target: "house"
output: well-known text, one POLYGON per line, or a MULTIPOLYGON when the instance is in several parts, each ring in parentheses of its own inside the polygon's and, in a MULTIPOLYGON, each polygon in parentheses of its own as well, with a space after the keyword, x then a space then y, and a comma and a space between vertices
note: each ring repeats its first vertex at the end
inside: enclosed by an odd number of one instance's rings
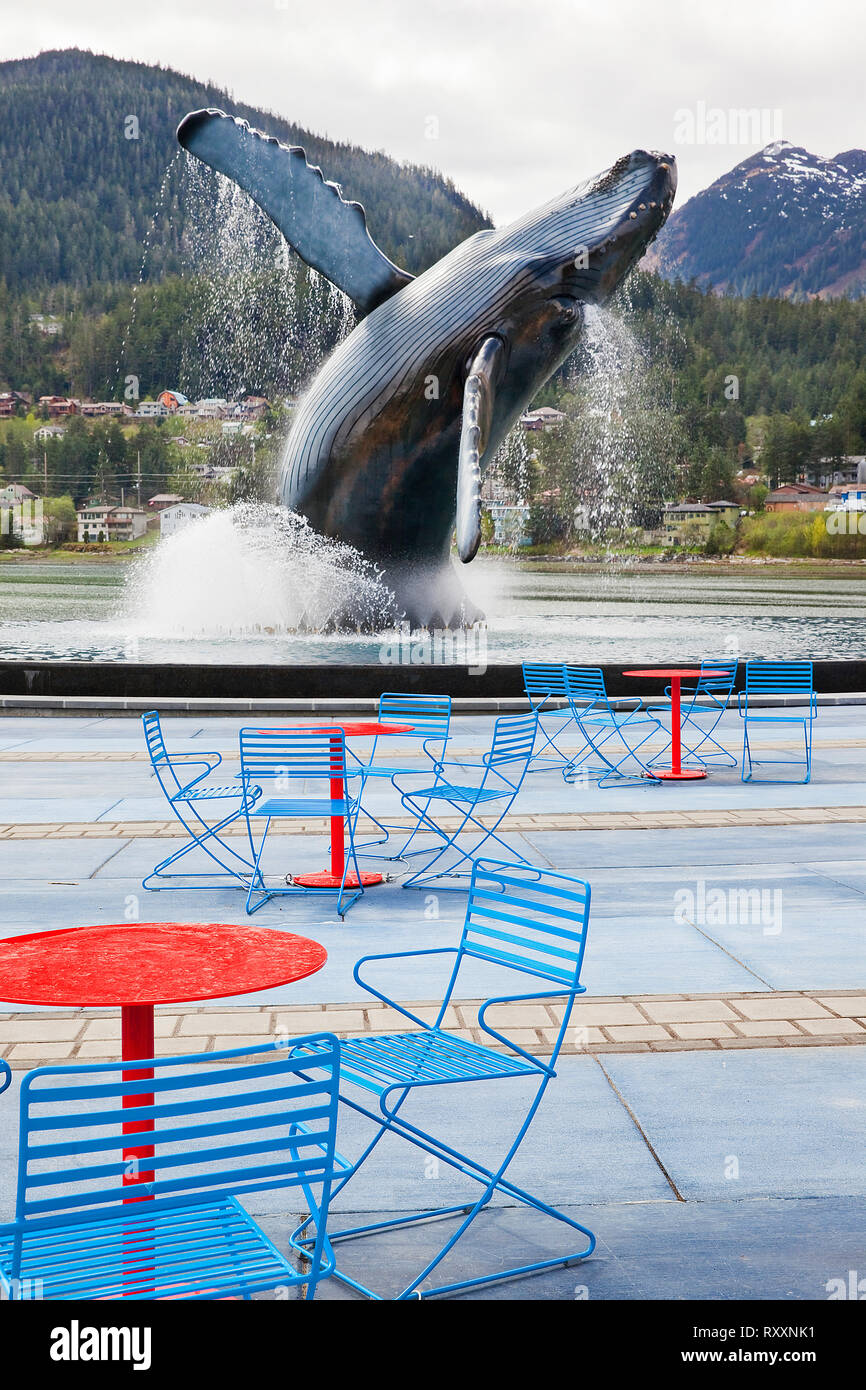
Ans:
POLYGON ((35 495, 25 485, 18 483, 12 483, 0 487, 0 504, 18 504, 31 499, 35 499, 35 495))
POLYGON ((0 418, 9 418, 13 416, 20 405, 25 406, 29 403, 29 399, 25 394, 17 392, 5 392, 0 395, 0 418))
POLYGON ((245 420, 257 420, 263 416, 269 407, 269 403, 266 397, 249 395, 244 398, 235 409, 235 414, 240 414, 245 420))
POLYGON ((710 510, 715 513, 716 519, 725 522, 731 529, 735 529, 738 523, 740 515, 740 508, 737 503, 729 501, 719 501, 708 504, 710 510))
POLYGON ((165 404, 161 400, 153 401, 146 400, 137 402, 135 413, 136 418, 143 418, 164 417, 168 415, 168 410, 165 404))
POLYGON ((133 412, 132 408, 125 403, 110 401, 100 402, 82 402, 81 407, 81 415, 87 417, 102 417, 109 416, 114 417, 131 416, 133 412))
POLYGON ((44 315, 39 313, 29 315, 29 322, 42 333, 48 335, 54 335, 59 334, 62 330, 63 325, 61 320, 56 316, 52 314, 44 315))
POLYGON ((79 413, 80 404, 77 400, 56 396, 41 396, 39 400, 39 406, 46 409, 51 418, 79 413))
POLYGON ((55 425, 45 425, 34 431, 34 440, 45 441, 51 439, 58 439, 62 438, 65 432, 63 427, 55 425))
POLYGON ((788 512, 821 511, 827 507, 831 500, 830 494, 825 490, 805 484, 792 484, 782 486, 769 493, 764 506, 768 512, 788 512))
POLYGON ((158 494, 149 499, 148 506, 156 511, 160 512, 164 509, 184 501, 183 496, 176 494, 169 494, 158 494))
POLYGON ((526 412, 520 418, 520 423, 524 430, 530 431, 541 430, 547 430, 557 427, 567 419, 565 413, 549 407, 542 407, 526 412))
POLYGON ((493 544, 511 547, 529 546, 532 542, 528 529, 531 508, 525 503, 513 504, 499 501, 484 504, 493 524, 493 544))
POLYGON ((207 398, 197 401, 196 415, 200 418, 220 419, 224 417, 229 403, 223 398, 207 398))
POLYGON ((686 543, 700 543, 705 542, 712 527, 718 519, 718 514, 711 506, 698 502, 685 502, 665 507, 663 514, 663 544, 674 546, 686 543))
POLYGON ((181 407, 189 404, 187 397, 178 391, 164 390, 157 396, 157 401, 165 406, 167 412, 171 414, 176 413, 181 407))
POLYGON ((42 499, 36 496, 23 484, 13 483, 0 487, 0 534, 17 536, 24 545, 40 545, 43 541, 43 508, 42 499))
POLYGON ((141 508, 101 503, 89 503, 77 512, 79 543, 102 543, 108 541, 129 541, 143 536, 147 528, 147 513, 141 508))
POLYGON ((843 485, 866 483, 866 456, 851 455, 835 459, 822 459, 807 468, 801 473, 799 481, 825 491, 834 485, 843 485))
POLYGON ((160 514, 160 539, 165 539, 175 534, 186 526, 211 512, 211 508, 200 504, 182 501, 176 504, 166 507, 160 514))
POLYGON ((845 487, 837 486, 832 489, 830 503, 828 507, 828 511, 866 511, 866 487, 845 487))

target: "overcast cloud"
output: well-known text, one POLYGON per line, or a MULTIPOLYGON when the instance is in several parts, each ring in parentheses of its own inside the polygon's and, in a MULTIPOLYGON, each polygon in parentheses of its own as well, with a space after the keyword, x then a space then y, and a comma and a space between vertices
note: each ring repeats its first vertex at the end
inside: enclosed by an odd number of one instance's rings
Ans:
POLYGON ((686 144, 675 141, 678 110, 754 108, 781 112, 782 136, 826 156, 866 143, 866 19, 859 0, 713 0, 597 0, 364 0, 149 0, 41 0, 29 7, 3 0, 2 57, 8 59, 73 46, 178 69, 227 88, 237 100, 271 109, 316 132, 439 168, 501 223, 642 145, 676 154, 680 170, 679 204, 764 143, 686 144))

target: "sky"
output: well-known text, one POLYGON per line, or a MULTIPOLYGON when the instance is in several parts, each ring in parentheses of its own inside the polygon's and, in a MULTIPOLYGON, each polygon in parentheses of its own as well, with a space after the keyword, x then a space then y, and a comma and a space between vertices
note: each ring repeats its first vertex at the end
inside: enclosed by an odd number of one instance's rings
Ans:
POLYGON ((633 147, 660 149, 678 158, 678 205, 770 140, 781 137, 825 156, 866 144, 866 9, 856 0, 595 0, 233 0, 41 0, 28 7, 1 0, 0 58, 6 60, 71 46, 173 68, 226 88, 237 101, 272 110, 316 133, 439 169, 501 224, 605 167, 633 147), (745 121, 728 113, 754 111, 745 121))

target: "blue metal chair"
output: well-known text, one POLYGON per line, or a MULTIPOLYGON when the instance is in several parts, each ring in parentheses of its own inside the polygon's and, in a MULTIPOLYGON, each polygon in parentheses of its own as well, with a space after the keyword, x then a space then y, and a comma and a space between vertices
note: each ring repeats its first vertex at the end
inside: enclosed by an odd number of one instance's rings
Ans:
MULTIPOLYGON (((695 685, 681 688, 681 708, 682 766, 687 767, 696 764, 703 766, 718 765, 737 766, 739 760, 712 737, 728 706, 736 679, 738 662, 735 658, 716 661, 706 660, 701 661, 701 675, 695 685), (708 727, 697 717, 706 715, 708 727), (719 674, 704 675, 705 671, 719 674), (689 742, 697 736, 697 742, 689 742)), ((647 714, 670 715, 670 686, 665 689, 668 704, 647 706, 647 714)), ((651 767, 665 761, 671 743, 670 738, 664 749, 652 758, 651 767)))
POLYGON ((643 702, 640 696, 619 700, 620 709, 614 709, 607 694, 603 671, 599 668, 578 668, 564 667, 565 685, 575 723, 586 743, 586 747, 600 759, 600 765, 587 765, 584 760, 587 754, 584 749, 569 761, 562 774, 566 782, 577 781, 580 775, 596 778, 598 787, 652 783, 660 785, 648 764, 638 757, 638 750, 662 727, 659 720, 643 711, 643 702), (630 759, 642 770, 638 773, 620 771, 630 759), (625 733, 642 735, 630 743, 625 733), (615 751, 607 750, 611 740, 616 740, 615 751))
POLYGON ((223 762, 219 752, 198 751, 194 753, 169 755, 165 746, 158 711, 144 713, 142 720, 147 749, 153 771, 173 813, 189 837, 189 842, 155 866, 143 881, 143 888, 155 891, 162 889, 219 888, 227 886, 225 877, 215 880, 213 874, 189 873, 167 873, 168 868, 199 848, 232 880, 246 887, 253 870, 253 857, 247 858, 225 842, 221 837, 223 831, 247 812, 260 795, 260 788, 252 785, 211 785, 205 780, 223 762), (230 807, 215 824, 208 824, 201 811, 207 806, 217 806, 221 812, 230 807))
POLYGON ((12 1080, 12 1072, 8 1063, 4 1059, 0 1059, 0 1094, 8 1088, 12 1080))
POLYGON ((317 1034, 304 1040, 304 1051, 316 1060, 315 1076, 281 1043, 143 1062, 145 1079, 124 1079, 123 1063, 43 1067, 29 1073, 22 1082, 16 1217, 0 1227, 0 1284, 12 1299, 217 1299, 307 1283, 308 1299, 334 1266, 325 1227, 334 1175, 349 1167, 335 1152, 340 1046, 332 1034, 317 1034), (277 1188, 300 1193, 315 1225, 308 1272, 300 1274, 239 1203, 238 1196, 277 1188), (146 1086, 145 1104, 124 1105, 130 1096, 139 1097, 146 1086), (123 1133, 133 1116, 137 1131, 123 1133))
MULTIPOLYGON (((444 757, 450 730, 451 700, 449 696, 421 695, 387 692, 380 695, 377 719, 382 724, 412 724, 412 732, 387 736, 401 740, 407 754, 410 750, 422 754, 435 763, 444 757)), ((402 826, 390 825, 374 816, 362 803, 367 780, 384 779, 393 780, 395 776, 420 770, 404 764, 377 763, 375 759, 380 736, 376 736, 366 761, 358 757, 351 748, 347 747, 351 771, 359 773, 362 779, 359 797, 361 803, 360 814, 374 823, 382 833, 381 837, 357 846, 359 854, 371 851, 374 846, 386 843, 392 830, 404 830, 402 826)), ((400 859, 416 833, 417 827, 404 842, 400 851, 391 855, 369 855, 376 858, 400 859)))
POLYGON ((274 896, 332 893, 337 888, 337 912, 341 918, 364 892, 354 845, 354 826, 359 806, 358 798, 350 796, 346 782, 345 736, 342 729, 329 727, 321 730, 290 731, 243 728, 240 732, 241 781, 245 790, 260 782, 271 782, 274 791, 264 793, 262 799, 247 798, 247 827, 254 860, 245 909, 250 916, 274 896), (286 874, 284 884, 268 887, 260 867, 272 819, 308 819, 320 817, 341 818, 348 833, 348 853, 343 855, 342 876, 338 884, 319 887, 304 886, 286 874), (305 795, 307 782, 327 784, 327 795, 305 795), (266 820, 257 849, 252 823, 253 818, 266 820), (347 897, 347 879, 351 864, 354 868, 355 886, 347 897))
POLYGON ((738 710, 743 722, 743 755, 741 779, 744 783, 752 780, 754 766, 801 766, 800 759, 752 759, 749 737, 749 725, 799 725, 803 727, 805 750, 805 777, 798 779, 761 778, 765 781, 809 783, 811 776, 812 746, 812 723, 817 714, 817 702, 813 684, 813 667, 811 662, 781 662, 747 661, 745 689, 738 694, 738 710), (807 713, 793 707, 771 708, 754 704, 754 700, 769 695, 805 698, 807 713))
MULTIPOLYGON (((457 1218, 457 1228, 396 1297, 400 1299, 423 1298, 489 1286, 501 1280, 554 1268, 592 1254, 595 1236, 584 1226, 506 1178, 506 1172, 527 1133, 555 1070, 576 997, 586 989, 579 983, 590 910, 590 887, 586 882, 546 870, 480 861, 474 865, 462 937, 457 947, 364 957, 355 967, 355 979, 367 992, 405 1016, 414 1030, 382 1037, 367 1035, 341 1044, 341 1103, 372 1122, 376 1130, 349 1173, 335 1180, 334 1197, 341 1193, 386 1134, 395 1135, 452 1168, 482 1189, 476 1199, 438 1209, 431 1207, 391 1220, 349 1227, 329 1235, 333 1244, 448 1217, 457 1218), (497 1192, 512 1204, 528 1207, 535 1217, 546 1215, 585 1238, 577 1251, 530 1259, 514 1267, 434 1286, 421 1287, 497 1192), (408 1096, 423 1097, 426 1088, 511 1080, 527 1085, 524 1104, 516 1096, 508 1111, 514 1122, 514 1136, 499 1162, 490 1167, 403 1116, 402 1109, 408 1096), (453 968, 433 1027, 361 978, 361 969, 369 963, 434 956, 454 956, 453 968), (441 1027, 465 961, 506 969, 508 986, 517 977, 543 983, 540 991, 496 994, 479 1007, 476 1025, 491 1041, 483 1046, 446 1033, 441 1027), (491 1008, 521 1000, 554 1001, 563 1011, 548 1058, 534 1057, 486 1018, 491 1008)), ((367 1297, 381 1297, 338 1265, 334 1276, 367 1297)), ((306 1221, 293 1233, 292 1242, 301 1254, 310 1248, 306 1221)), ((477 1102, 475 1089, 463 1093, 470 1109, 477 1102)), ((537 1219, 531 1228, 534 1248, 540 1239, 537 1219)), ((459 1117, 456 1094, 448 1113, 459 1117)))
MULTIPOLYGON (((445 878, 465 878, 468 871, 455 872, 460 864, 476 860, 483 845, 492 840, 514 861, 524 864, 528 862, 495 834, 510 809, 522 785, 532 755, 537 729, 537 714, 497 717, 490 748, 479 761, 463 760, 441 760, 434 764, 435 779, 433 784, 400 792, 403 804, 417 819, 413 834, 428 829, 444 842, 421 869, 403 882, 402 888, 420 887, 445 878), (440 825, 432 808, 443 812, 456 811, 461 817, 459 825, 450 831, 440 825), (471 850, 459 851, 456 840, 466 831, 479 831, 482 837, 471 850), (479 779, 475 784, 451 781, 446 769, 477 772, 479 779), (432 869, 452 848, 458 851, 458 858, 438 870, 432 869), (493 825, 485 825, 479 818, 486 808, 495 808, 493 825)), ((407 857, 404 849, 403 858, 430 852, 416 851, 407 857)))
POLYGON ((522 667, 524 687, 531 710, 539 715, 538 732, 546 741, 534 750, 529 769, 530 772, 543 771, 549 768, 565 768, 574 761, 573 756, 563 752, 556 741, 575 721, 566 686, 566 667, 560 664, 523 662, 522 667), (544 756, 547 747, 552 747, 556 756, 544 756), (552 721, 547 728, 546 721, 552 721))

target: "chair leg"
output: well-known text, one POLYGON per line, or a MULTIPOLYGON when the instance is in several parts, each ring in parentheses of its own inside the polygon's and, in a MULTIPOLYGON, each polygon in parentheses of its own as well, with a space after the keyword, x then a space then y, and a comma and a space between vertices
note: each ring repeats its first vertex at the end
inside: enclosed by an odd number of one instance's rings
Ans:
MULTIPOLYGON (((482 1192, 476 1200, 448 1208, 424 1210, 406 1216, 330 1233, 331 1244, 359 1239, 390 1229, 462 1215, 463 1219, 449 1238, 415 1278, 395 1296, 397 1301, 455 1293, 564 1266, 591 1255, 596 1245, 595 1237, 589 1229, 533 1194, 511 1182, 504 1176, 529 1129, 547 1085, 547 1078, 540 1086, 516 1135, 498 1168, 493 1171, 397 1116, 396 1110, 383 1108, 382 1116, 377 1116, 359 1104, 341 1096, 341 1101, 373 1121, 378 1126, 378 1132, 344 1182, 334 1189, 334 1196, 356 1172, 384 1133, 391 1133, 436 1158, 482 1186, 482 1192), (564 1255, 518 1265, 499 1271, 422 1290, 420 1286, 447 1256, 497 1191, 539 1214, 546 1215, 584 1236, 587 1242, 581 1249, 564 1255)), ((333 1276, 369 1298, 380 1300, 382 1296, 337 1268, 333 1276)), ((290 1236, 290 1245, 300 1253, 311 1242, 304 1232, 310 1221, 309 1216, 290 1236)), ((401 1107, 408 1093, 399 1092, 396 1107, 401 1107)))
MULTIPOLYGON (((450 836, 436 826, 431 817, 427 816, 428 824, 446 841, 443 846, 423 868, 402 883, 403 888, 426 886, 443 878, 465 878, 468 874, 456 872, 457 866, 467 861, 471 864, 478 858, 482 847, 492 838, 507 855, 510 863, 528 865, 528 861, 507 844, 495 833, 507 814, 514 800, 512 796, 492 827, 486 827, 469 811, 456 831, 450 836), (457 849, 456 840, 470 822, 483 834, 471 851, 459 851, 459 856, 447 870, 431 873, 432 867, 450 848, 457 849)), ((440 885, 442 891, 462 891, 457 888, 452 889, 445 885, 440 885)))
POLYGON ((637 755, 638 750, 651 738, 661 725, 656 720, 656 729, 651 731, 632 747, 628 744, 621 731, 617 730, 625 752, 615 765, 610 764, 608 759, 601 753, 603 760, 608 763, 610 770, 601 777, 598 783, 599 789, 612 785, 645 785, 649 783, 659 785, 660 781, 637 755), (629 758, 633 758, 644 770, 644 774, 624 774, 619 771, 629 758))
MULTIPOLYGON (((236 811, 225 817, 215 825, 210 826, 196 811, 192 811, 205 833, 198 833, 180 814, 177 808, 173 807, 177 819, 190 838, 190 842, 156 865, 145 878, 142 886, 152 892, 172 888, 182 892, 184 886, 174 881, 180 879, 204 879, 212 876, 203 874, 167 874, 165 870, 199 847, 220 869, 244 887, 254 865, 220 839, 221 832, 241 816, 243 811, 236 811), (214 840, 226 854, 237 861, 239 868, 227 863, 207 844, 206 840, 214 840), (162 883, 149 881, 161 878, 168 881, 162 883)), ((187 888, 224 887, 229 885, 211 882, 187 884, 187 888)))
POLYGON ((255 861, 253 875, 251 879, 246 902, 246 915, 251 915, 267 902, 274 894, 268 893, 260 869, 260 865, 266 842, 270 825, 270 817, 268 817, 263 831, 261 843, 255 861), (253 893, 259 890, 263 896, 254 906, 252 905, 253 893))
MULTIPOLYGON (((565 733, 571 724, 577 724, 572 714, 552 736, 544 726, 542 716, 539 716, 538 728, 545 740, 541 748, 533 753, 526 772, 539 772, 551 769, 563 769, 573 763, 577 758, 573 755, 564 754, 559 747, 557 739, 565 733), (544 755, 547 747, 553 748, 556 754, 556 758, 544 755), (544 767, 535 767, 535 763, 543 763, 544 767)), ((584 738, 584 748, 587 746, 584 738)))

